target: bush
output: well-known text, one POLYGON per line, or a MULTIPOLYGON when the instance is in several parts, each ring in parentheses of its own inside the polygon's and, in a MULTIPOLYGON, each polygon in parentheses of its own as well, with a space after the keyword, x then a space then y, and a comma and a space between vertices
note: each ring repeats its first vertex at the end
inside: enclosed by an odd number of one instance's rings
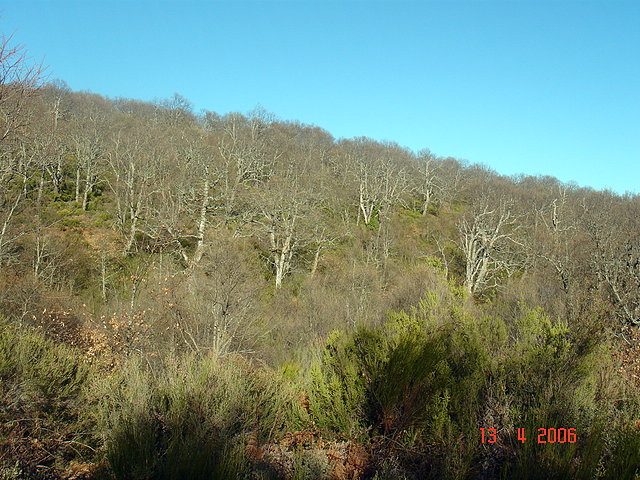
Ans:
POLYGON ((330 336, 320 357, 309 370, 310 412, 317 425, 333 434, 356 438, 371 445, 381 473, 393 467, 394 475, 418 478, 592 478, 599 476, 631 478, 640 464, 640 452, 635 447, 640 430, 629 426, 637 416, 637 398, 618 382, 606 344, 586 341, 565 322, 553 321, 539 309, 526 309, 515 319, 470 316, 463 307, 464 297, 453 294, 443 297, 428 294, 417 309, 393 314, 381 328, 361 328, 349 333, 336 331, 330 336), (580 440, 574 444, 537 444, 538 428, 576 428, 580 440), (479 428, 496 428, 501 438, 495 445, 481 444, 479 428), (517 438, 517 428, 524 428, 528 439, 523 445, 517 438))
POLYGON ((233 478, 250 470, 250 464, 244 453, 250 433, 263 440, 281 431, 284 424, 294 424, 292 400, 271 374, 255 370, 238 358, 221 359, 210 357, 198 360, 188 356, 181 359, 168 361, 161 373, 155 374, 134 361, 109 377, 102 386, 100 411, 109 462, 117 479, 182 479, 233 478))
POLYGON ((27 329, 18 329, 6 324, 0 324, 0 414, 0 468, 19 470, 31 478, 30 472, 37 472, 36 465, 43 465, 49 468, 50 472, 61 471, 72 461, 88 461, 94 459, 97 443, 93 434, 94 426, 89 422, 84 410, 87 400, 87 387, 90 369, 82 360, 78 352, 70 348, 45 339, 41 334, 27 329))

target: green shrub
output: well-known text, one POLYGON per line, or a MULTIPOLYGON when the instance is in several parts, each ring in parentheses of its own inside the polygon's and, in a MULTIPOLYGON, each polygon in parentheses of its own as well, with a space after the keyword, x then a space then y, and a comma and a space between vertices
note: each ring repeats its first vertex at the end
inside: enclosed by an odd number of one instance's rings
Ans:
MULTIPOLYGON (((14 468, 26 472, 36 471, 44 465, 52 473, 65 469, 71 461, 87 462, 95 459, 99 441, 94 434, 95 429, 85 409, 88 402, 88 382, 91 372, 90 367, 84 363, 79 353, 73 349, 46 339, 39 333, 31 330, 16 328, 5 323, 0 326, 0 469, 8 471, 14 468)), ((24 473, 31 479, 30 473, 24 473)))
POLYGON ((254 431, 262 441, 280 431, 285 423, 293 423, 292 400, 273 375, 255 371, 248 365, 238 359, 195 358, 188 356, 182 359, 169 361, 160 374, 155 375, 139 362, 133 362, 117 372, 102 385, 101 424, 104 431, 108 460, 117 479, 201 479, 232 478, 249 471, 250 465, 244 454, 248 435, 254 431))
POLYGON ((606 344, 586 341, 565 322, 553 321, 539 309, 523 309, 517 318, 476 317, 468 314, 464 296, 453 291, 448 295, 427 294, 418 307, 409 312, 393 313, 386 324, 378 328, 360 328, 352 332, 334 332, 328 339, 320 357, 309 370, 310 409, 312 417, 318 426, 335 434, 359 438, 375 445, 381 475, 393 466, 394 475, 412 478, 566 478, 591 478, 598 476, 630 475, 640 464, 640 452, 635 447, 639 430, 630 429, 638 399, 629 393, 625 405, 616 400, 624 392, 616 382, 606 344), (580 441, 574 444, 537 444, 538 428, 576 428, 580 441), (479 427, 499 429, 502 441, 497 447, 480 443, 479 427), (523 444, 516 439, 516 428, 524 428, 529 440, 523 444))
POLYGON ((6 325, 0 325, 0 377, 6 382, 18 385, 25 396, 29 396, 42 413, 59 416, 65 414, 69 405, 81 397, 83 388, 88 377, 89 369, 80 359, 76 351, 63 345, 59 345, 47 340, 40 334, 23 329, 19 330, 6 325))

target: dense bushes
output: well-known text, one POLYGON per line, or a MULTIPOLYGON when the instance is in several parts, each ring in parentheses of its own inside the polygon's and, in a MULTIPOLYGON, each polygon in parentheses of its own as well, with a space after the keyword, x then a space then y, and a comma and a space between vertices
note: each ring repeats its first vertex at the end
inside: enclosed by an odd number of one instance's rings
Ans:
POLYGON ((196 358, 188 356, 178 360, 168 360, 160 372, 153 372, 140 363, 132 362, 105 379, 100 394, 100 423, 107 448, 107 457, 117 479, 177 479, 234 478, 242 474, 248 474, 250 467, 245 452, 251 436, 254 443, 260 443, 281 432, 285 426, 294 427, 297 409, 293 405, 294 398, 280 382, 267 371, 253 368, 240 358, 228 357, 223 361, 214 357, 196 358))
POLYGON ((0 333, 0 374, 3 390, 2 427, 4 439, 0 447, 5 474, 18 458, 23 476, 39 478, 34 465, 48 465, 50 472, 61 471, 72 462, 93 461, 93 475, 123 479, 327 478, 346 471, 354 478, 451 478, 459 479, 496 478, 634 478, 640 464, 639 398, 623 381, 613 361, 606 336, 548 317, 541 310, 519 305, 513 318, 502 318, 470 302, 460 290, 440 284, 411 311, 391 313, 385 325, 332 332, 322 346, 311 348, 310 362, 290 363, 279 373, 265 366, 257 366, 239 356, 191 355, 161 357, 153 363, 134 356, 107 372, 85 365, 77 352, 44 339, 41 335, 4 326, 0 333), (538 428, 575 428, 577 443, 537 443, 538 428), (496 428, 496 443, 481 442, 480 428, 496 428), (46 457, 31 442, 34 437, 54 455, 46 457), (331 460, 340 450, 344 455, 339 470, 331 460), (524 429, 527 441, 521 443, 517 429, 524 429), (22 427, 23 418, 38 420, 22 427))
POLYGON ((637 418, 637 400, 616 378, 606 346, 582 338, 565 323, 552 321, 539 310, 524 309, 519 318, 507 319, 471 316, 462 308, 463 300, 450 295, 444 306, 433 295, 427 297, 413 312, 393 314, 387 324, 377 329, 361 328, 352 333, 333 332, 320 358, 310 369, 310 410, 318 425, 337 434, 356 436, 371 443, 385 469, 392 462, 389 478, 401 475, 411 478, 592 478, 599 476, 630 478, 640 463, 640 452, 633 447, 640 437, 640 432, 633 422, 637 418), (537 444, 538 428, 575 428, 580 438, 576 444, 537 444), (481 444, 479 428, 496 428, 500 440, 494 444, 481 444), (517 428, 523 428, 528 439, 524 444, 517 439, 517 428))
POLYGON ((81 462, 94 459, 98 444, 86 408, 91 400, 86 388, 90 370, 76 350, 45 340, 41 334, 11 327, 3 322, 0 326, 0 466, 2 475, 13 475, 17 478, 33 478, 48 477, 67 468, 71 462, 81 462))

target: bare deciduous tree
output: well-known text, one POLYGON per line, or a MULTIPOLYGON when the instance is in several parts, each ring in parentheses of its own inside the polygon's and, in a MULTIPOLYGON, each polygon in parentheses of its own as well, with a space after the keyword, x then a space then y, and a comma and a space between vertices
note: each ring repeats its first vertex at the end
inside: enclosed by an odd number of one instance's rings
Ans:
POLYGON ((144 219, 144 215, 149 206, 151 197, 158 192, 158 173, 162 166, 158 142, 142 132, 137 132, 130 129, 123 129, 114 136, 108 158, 108 162, 112 172, 112 176, 108 183, 114 195, 118 225, 125 238, 124 253, 129 255, 134 245, 136 234, 141 231, 141 224, 144 219))
POLYGON ((387 209, 397 201, 406 185, 403 168, 393 156, 395 148, 386 144, 382 149, 376 144, 366 139, 362 139, 353 145, 348 154, 356 179, 358 191, 358 211, 365 225, 370 225, 374 218, 381 219, 381 214, 385 213, 387 209))
POLYGON ((26 195, 28 169, 31 165, 25 165, 24 161, 35 157, 33 149, 27 149, 24 143, 18 147, 22 154, 14 155, 15 147, 14 142, 20 133, 29 123, 28 100, 35 95, 43 77, 43 66, 31 63, 23 46, 11 44, 11 38, 3 36, 0 40, 0 266, 4 261, 8 245, 20 236, 22 231, 10 236, 9 229, 10 225, 26 195))
POLYGON ((437 195, 442 189, 437 174, 437 164, 434 155, 427 150, 422 152, 418 160, 418 168, 414 179, 416 183, 413 190, 418 196, 421 202, 420 209, 423 216, 427 215, 430 207, 437 199, 437 195))
POLYGON ((268 260, 274 269, 276 289, 280 287, 284 278, 291 271, 294 255, 306 240, 301 223, 308 213, 313 201, 309 192, 302 187, 296 177, 292 175, 284 175, 280 177, 274 177, 263 191, 257 195, 255 223, 267 238, 269 245, 269 251, 268 260))
POLYGON ((560 187, 558 196, 546 207, 537 210, 538 230, 539 235, 535 239, 535 254, 547 262, 554 270, 560 280, 564 292, 568 293, 574 268, 574 255, 578 237, 578 231, 575 217, 571 214, 568 200, 566 187, 560 187))
POLYGON ((272 117, 265 112, 259 111, 247 118, 239 114, 229 114, 221 123, 221 135, 218 148, 224 165, 222 183, 222 197, 226 206, 227 214, 233 216, 236 206, 236 198, 241 187, 265 181, 271 176, 275 162, 280 158, 281 153, 270 145, 269 136, 271 128, 272 117))
POLYGON ((613 302, 618 309, 625 322, 640 326, 640 224, 638 220, 640 213, 640 205, 637 199, 623 203, 618 199, 612 199, 608 204, 600 205, 591 212, 585 212, 587 228, 594 244, 593 261, 595 270, 601 282, 610 290, 613 302))
POLYGON ((74 117, 71 122, 70 140, 71 150, 74 154, 76 175, 75 184, 75 201, 81 206, 82 210, 86 210, 89 202, 89 196, 93 193, 94 189, 102 179, 105 167, 104 159, 108 133, 107 118, 101 101, 88 96, 82 99, 79 114, 74 117))
POLYGON ((469 215, 461 220, 458 226, 460 237, 460 247, 463 253, 465 261, 465 274, 464 285, 468 292, 473 295, 479 294, 484 290, 497 286, 500 273, 510 274, 518 264, 511 248, 516 242, 514 234, 518 227, 509 202, 501 201, 498 207, 491 208, 487 205, 477 208, 469 215))
POLYGON ((190 270, 184 286, 186 295, 182 302, 186 308, 180 319, 181 330, 185 344, 195 352, 211 351, 218 355, 223 355, 233 351, 248 351, 251 347, 253 329, 255 325, 256 311, 255 298, 259 284, 252 275, 247 262, 236 245, 231 244, 232 240, 226 238, 213 247, 205 247, 201 263, 190 270))
POLYGON ((33 64, 27 56, 25 48, 21 45, 11 45, 11 37, 3 36, 0 40, 0 145, 10 139, 28 124, 29 118, 26 111, 28 98, 35 94, 43 78, 44 72, 42 64, 33 64))
POLYGON ((194 192, 194 207, 197 212, 195 237, 196 243, 195 250, 189 263, 193 265, 201 260, 206 243, 205 235, 209 227, 211 212, 213 208, 214 190, 222 176, 218 159, 214 158, 214 151, 208 147, 205 136, 196 136, 187 141, 183 154, 187 164, 188 171, 187 176, 194 192))

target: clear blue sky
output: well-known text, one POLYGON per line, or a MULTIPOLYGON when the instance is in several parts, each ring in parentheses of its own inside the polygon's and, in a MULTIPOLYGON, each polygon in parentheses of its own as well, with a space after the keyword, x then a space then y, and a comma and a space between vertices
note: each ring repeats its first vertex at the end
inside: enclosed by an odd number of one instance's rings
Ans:
POLYGON ((640 0, 628 1, 414 1, 236 1, 220 2, 83 0, 77 1, 0 1, 0 30, 27 46, 32 56, 46 61, 51 77, 65 80, 73 90, 88 90, 112 97, 128 97, 146 100, 169 97, 176 91, 191 100, 197 109, 246 112, 259 104, 283 119, 317 124, 338 137, 363 136, 391 140, 415 150, 430 148, 434 153, 486 164, 500 173, 551 174, 565 181, 623 192, 640 192, 640 0))

